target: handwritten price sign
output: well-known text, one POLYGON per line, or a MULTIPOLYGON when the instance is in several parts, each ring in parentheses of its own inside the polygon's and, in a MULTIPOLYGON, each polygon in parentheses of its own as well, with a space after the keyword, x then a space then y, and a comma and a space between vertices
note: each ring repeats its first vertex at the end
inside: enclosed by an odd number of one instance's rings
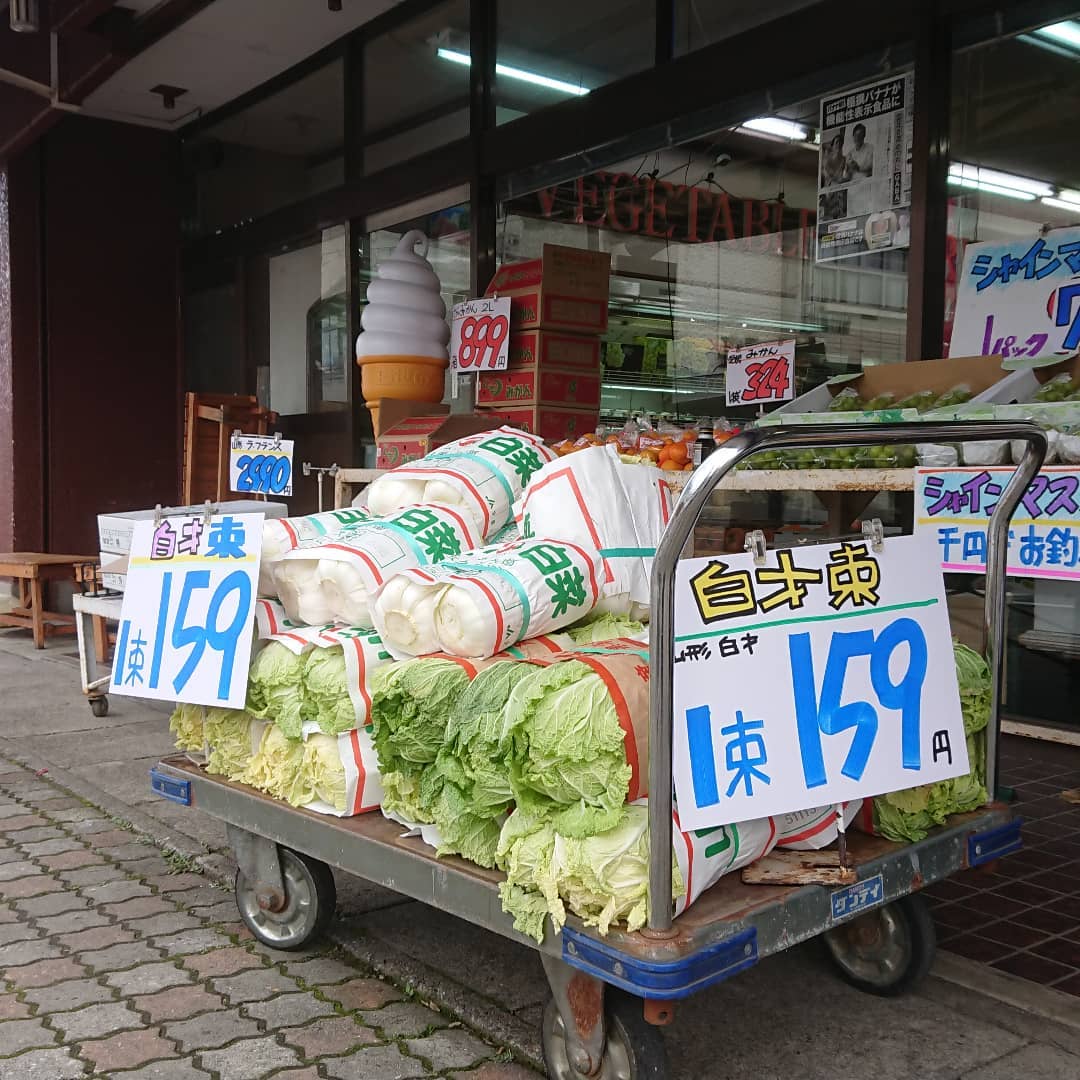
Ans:
POLYGON ((454 305, 450 350, 451 370, 466 373, 477 371, 506 370, 508 360, 511 298, 481 298, 454 305))
POLYGON ((772 551, 758 564, 751 555, 680 561, 676 586, 676 655, 674 687, 674 778, 682 828, 697 829, 838 803, 965 775, 969 768, 939 556, 933 539, 925 535, 890 538, 878 551, 869 542, 847 542, 772 551))
POLYGON ((726 397, 728 406, 759 404, 789 400, 794 396, 794 369, 795 339, 771 342, 729 351, 726 368, 726 397))
POLYGON ((950 347, 950 355, 1002 355, 1008 368, 1061 359, 1080 351, 1080 228, 1071 227, 1005 243, 990 242, 968 244, 957 289, 955 322, 950 347))
POLYGON ((234 708, 245 706, 263 522, 263 514, 246 515, 197 515, 136 522, 112 672, 111 694, 234 708))
POLYGON ((292 496, 293 471, 292 467, 293 441, 270 436, 234 434, 230 441, 230 489, 237 492, 287 496, 292 496))

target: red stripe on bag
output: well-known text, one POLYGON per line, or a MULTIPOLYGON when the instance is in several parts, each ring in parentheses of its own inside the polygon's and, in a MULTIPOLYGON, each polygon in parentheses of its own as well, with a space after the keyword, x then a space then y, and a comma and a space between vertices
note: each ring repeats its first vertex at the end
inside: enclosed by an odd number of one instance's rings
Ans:
POLYGON ((299 546, 299 539, 293 527, 288 519, 279 519, 280 523, 287 533, 290 539, 293 550, 299 546))
POLYGON ((371 712, 371 699, 366 687, 366 666, 361 638, 355 638, 353 641, 358 660, 359 676, 358 680, 359 684, 359 691, 366 708, 366 717, 370 720, 371 712))
POLYGON ((377 585, 382 585, 384 580, 374 560, 365 552, 357 548, 337 543, 331 543, 324 546, 329 549, 343 551, 356 556, 368 566, 371 571, 377 585))
POLYGON ((682 830, 677 811, 673 809, 673 819, 676 827, 685 844, 687 856, 686 860, 687 864, 685 888, 685 906, 689 906, 693 898, 692 889, 694 849, 689 835, 682 830))
POLYGON ((358 731, 354 728, 350 733, 350 744, 358 774, 353 806, 353 815, 362 813, 363 805, 362 798, 367 776, 359 744, 358 731))
POLYGON ((796 834, 783 837, 776 846, 782 847, 811 838, 825 831, 836 823, 837 817, 834 809, 824 820, 796 834))
POLYGON ((429 658, 434 658, 451 661, 456 664, 464 670, 470 680, 475 679, 477 672, 475 665, 463 658, 446 653, 430 654, 429 658))
POLYGON ((598 599, 599 593, 599 585, 596 579, 595 573, 593 568, 594 564, 594 557, 581 547, 568 541, 558 541, 566 547, 571 549, 578 553, 587 564, 589 568, 589 575, 592 588, 591 589, 592 595, 594 602, 598 599))
POLYGON ((277 623, 274 615, 272 603, 269 600, 261 599, 257 602, 262 605, 266 614, 271 634, 274 635, 278 633, 277 623))
POLYGON ((458 523, 467 541, 471 548, 475 548, 479 542, 473 536, 466 519, 448 506, 444 505, 440 505, 440 509, 445 511, 449 515, 458 523))
POLYGON ((773 817, 769 817, 770 829, 770 834, 767 843, 763 850, 762 854, 769 851, 773 846, 773 842, 777 831, 775 819, 773 817))
POLYGON ((671 499, 670 498, 670 489, 666 481, 660 480, 657 488, 660 500, 660 506, 663 524, 666 526, 669 520, 671 499))
POLYGON ((870 835, 875 835, 873 820, 873 798, 865 798, 859 811, 858 818, 860 824, 861 830, 870 835))
MULTIPOLYGON (((451 575, 451 580, 469 582, 475 585, 488 600, 493 610, 496 624, 496 632, 493 653, 501 650, 503 646, 503 637, 505 626, 499 601, 493 590, 477 577, 469 578, 458 575, 451 575)), ((527 630, 527 627, 523 627, 523 632, 527 630)))
MULTIPOLYGON (((588 510, 575 476, 571 468, 567 467, 538 482, 532 484, 524 505, 527 508, 529 498, 536 492, 558 479, 566 479, 570 486, 589 533, 590 537, 598 551, 603 546, 594 525, 593 519, 588 510)), ((610 568, 607 560, 603 560, 607 582, 614 581, 614 573, 610 568)))
POLYGON ((541 645, 549 650, 552 654, 559 654, 565 651, 565 647, 556 642, 546 635, 542 635, 530 640, 541 645))
POLYGON ((601 677, 612 699, 616 712, 617 720, 625 735, 624 743, 627 762, 632 768, 627 801, 632 802, 642 797, 639 769, 639 758, 636 739, 627 704, 615 678, 605 667, 593 658, 583 654, 575 654, 574 658, 589 667, 601 677))

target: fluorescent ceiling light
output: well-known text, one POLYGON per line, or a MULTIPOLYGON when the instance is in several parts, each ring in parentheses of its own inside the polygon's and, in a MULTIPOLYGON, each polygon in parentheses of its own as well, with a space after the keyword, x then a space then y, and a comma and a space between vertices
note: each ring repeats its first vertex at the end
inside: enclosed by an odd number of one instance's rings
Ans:
POLYGON ((803 125, 777 117, 761 117, 750 119, 742 124, 739 128, 770 135, 796 142, 806 141, 809 134, 808 128, 803 125))
POLYGON ((977 190, 1023 201, 1034 201, 1036 196, 1029 193, 950 175, 949 182, 958 186, 977 190))
POLYGON ((1080 214, 1080 198, 1076 201, 1070 201, 1058 198, 1049 198, 1045 197, 1040 200, 1042 204, 1050 207, 1080 214))
MULTIPOLYGON (((496 74, 574 96, 583 96, 589 93, 588 88, 515 67, 497 63, 495 67, 496 74)), ((438 47, 436 51, 439 58, 466 66, 471 66, 471 54, 443 47, 438 47)))
POLYGON ((1019 197, 1031 198, 1040 196, 1049 197, 1054 195, 1054 187, 1047 182, 960 162, 955 162, 950 165, 949 180, 962 186, 977 187, 986 190, 997 189, 1015 193, 1019 197))
POLYGON ((1080 54, 1080 24, 1072 20, 1052 24, 1035 30, 1032 34, 1069 46, 1080 54))

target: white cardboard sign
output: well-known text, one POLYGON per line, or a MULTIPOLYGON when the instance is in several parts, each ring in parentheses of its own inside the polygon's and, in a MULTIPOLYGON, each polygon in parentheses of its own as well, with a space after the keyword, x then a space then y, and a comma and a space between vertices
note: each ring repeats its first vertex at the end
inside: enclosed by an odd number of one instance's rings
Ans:
POLYGON ((725 372, 726 399, 728 406, 761 405, 789 400, 794 397, 795 339, 762 343, 733 350, 728 354, 725 372))
POLYGON ((451 370, 456 373, 468 373, 506 369, 508 364, 511 301, 509 297, 493 298, 484 297, 453 305, 452 314, 452 328, 450 344, 450 356, 451 370))
POLYGON ((245 702, 253 633, 263 514, 197 515, 137 521, 133 531, 127 583, 118 630, 110 693, 145 698, 242 709, 245 702))
POLYGON ((848 801, 967 774, 969 767, 939 555, 931 536, 891 538, 876 550, 868 541, 851 541, 770 551, 759 564, 749 554, 681 561, 677 568, 674 682, 674 777, 683 828, 705 828, 848 801))

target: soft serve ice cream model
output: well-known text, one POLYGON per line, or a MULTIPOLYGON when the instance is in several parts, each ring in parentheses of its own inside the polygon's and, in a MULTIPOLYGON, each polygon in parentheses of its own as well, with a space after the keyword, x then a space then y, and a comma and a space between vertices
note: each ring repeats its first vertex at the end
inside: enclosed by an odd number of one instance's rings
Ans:
POLYGON ((403 235, 391 256, 381 262, 367 292, 368 302, 361 315, 362 332, 358 336, 356 348, 357 361, 362 370, 362 388, 365 400, 378 430, 378 403, 381 398, 407 399, 434 403, 442 400, 444 389, 444 372, 449 363, 447 347, 450 335, 445 304, 440 294, 440 281, 427 259, 428 239, 417 229, 403 235))

